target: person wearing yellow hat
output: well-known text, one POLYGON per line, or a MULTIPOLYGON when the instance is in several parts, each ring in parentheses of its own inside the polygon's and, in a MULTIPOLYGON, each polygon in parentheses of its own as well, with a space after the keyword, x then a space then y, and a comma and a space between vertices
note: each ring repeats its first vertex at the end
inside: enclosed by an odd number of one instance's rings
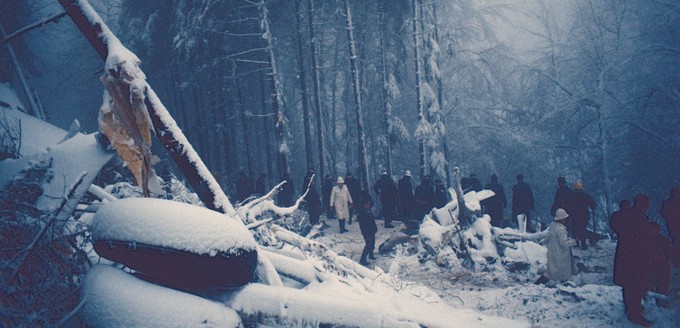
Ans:
POLYGON ((574 192, 570 204, 570 212, 573 230, 572 233, 578 244, 585 250, 587 249, 586 240, 590 239, 592 246, 596 241, 596 237, 594 233, 586 229, 590 218, 590 211, 592 211, 592 215, 595 215, 596 204, 592 196, 587 193, 583 190, 583 184, 581 181, 577 181, 574 185, 574 192))

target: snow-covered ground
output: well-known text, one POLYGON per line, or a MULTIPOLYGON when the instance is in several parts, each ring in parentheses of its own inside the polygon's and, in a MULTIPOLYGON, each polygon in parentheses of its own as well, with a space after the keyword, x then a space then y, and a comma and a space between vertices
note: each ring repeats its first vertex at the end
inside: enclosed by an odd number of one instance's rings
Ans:
MULTIPOLYGON (((538 276, 533 270, 513 272, 503 269, 471 272, 464 269, 454 270, 440 268, 430 262, 421 265, 416 255, 405 256, 392 253, 383 255, 376 253, 377 260, 371 262, 370 267, 379 267, 386 272, 396 270, 405 283, 412 282, 428 286, 452 307, 473 310, 489 315, 528 320, 533 327, 638 327, 628 321, 624 313, 621 289, 612 282, 613 263, 616 241, 604 240, 586 250, 574 248, 574 254, 579 271, 570 281, 564 284, 533 285, 538 276)), ((680 270, 674 267, 670 298, 670 308, 666 309, 657 306, 651 296, 645 299, 645 316, 654 323, 654 327, 680 327, 680 270)), ((337 222, 327 219, 329 226, 318 240, 328 245, 337 252, 358 261, 364 244, 358 224, 348 225, 348 233, 338 234, 337 222)), ((397 229, 382 229, 382 221, 377 221, 378 227, 376 246, 383 242, 397 229)), ((527 254, 536 253, 528 250, 527 254)))

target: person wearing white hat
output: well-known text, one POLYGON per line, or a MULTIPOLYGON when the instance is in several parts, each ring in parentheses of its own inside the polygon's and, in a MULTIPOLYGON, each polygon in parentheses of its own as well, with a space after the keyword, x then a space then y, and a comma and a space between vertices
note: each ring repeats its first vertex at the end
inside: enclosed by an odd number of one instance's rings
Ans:
POLYGON ((573 256, 571 247, 576 245, 575 241, 569 239, 568 232, 566 227, 567 219, 570 217, 564 209, 560 208, 556 210, 554 220, 548 228, 548 233, 542 244, 547 244, 548 251, 547 254, 547 270, 534 284, 542 284, 552 280, 567 281, 575 272, 574 267, 573 256))
POLYGON ((336 187, 335 185, 332 189, 330 199, 330 206, 331 210, 335 209, 335 213, 338 220, 340 229, 340 233, 348 232, 345 228, 345 220, 349 219, 350 216, 349 207, 352 206, 353 201, 343 178, 338 176, 336 183, 336 187))

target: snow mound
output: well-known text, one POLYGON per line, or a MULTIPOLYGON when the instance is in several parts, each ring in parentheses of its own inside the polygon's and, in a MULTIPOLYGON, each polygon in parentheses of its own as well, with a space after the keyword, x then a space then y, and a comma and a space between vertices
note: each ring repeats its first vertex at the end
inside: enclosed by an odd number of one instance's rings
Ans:
POLYGON ((90 270, 84 284, 83 297, 86 301, 83 310, 84 319, 89 327, 239 327, 241 323, 240 316, 234 311, 218 303, 190 294, 166 288, 144 281, 111 266, 103 265, 97 265, 90 270))
POLYGON ((221 213, 193 205, 160 199, 140 198, 128 198, 115 201, 102 206, 96 213, 91 229, 94 239, 107 240, 134 241, 140 243, 165 247, 200 254, 214 256, 220 252, 229 253, 239 250, 255 250, 257 244, 247 228, 240 222, 221 213))

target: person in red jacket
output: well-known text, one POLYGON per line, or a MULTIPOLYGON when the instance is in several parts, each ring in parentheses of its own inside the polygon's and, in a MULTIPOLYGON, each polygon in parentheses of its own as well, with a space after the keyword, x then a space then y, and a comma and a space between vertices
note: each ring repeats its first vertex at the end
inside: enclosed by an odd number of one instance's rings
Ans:
MULTIPOLYGON (((671 267, 672 247, 671 243, 668 238, 662 235, 660 231, 660 227, 657 223, 651 222, 649 224, 649 242, 651 247, 650 280, 650 290, 663 295, 668 295, 671 282, 671 275, 672 271, 671 267)), ((657 299, 657 305, 667 308, 669 305, 668 300, 662 299, 657 299)))

